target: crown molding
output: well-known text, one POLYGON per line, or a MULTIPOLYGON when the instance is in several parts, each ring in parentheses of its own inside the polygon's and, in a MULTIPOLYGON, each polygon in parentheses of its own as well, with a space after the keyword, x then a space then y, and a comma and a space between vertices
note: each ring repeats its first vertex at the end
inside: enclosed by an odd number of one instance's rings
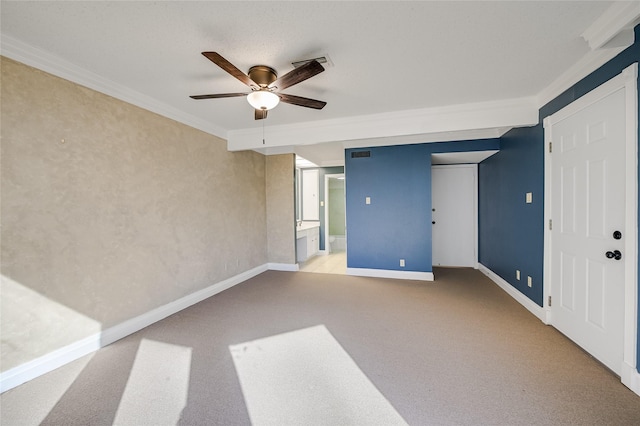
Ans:
POLYGON ((640 2, 636 1, 617 1, 612 4, 593 24, 583 32, 582 36, 588 43, 591 49, 594 50, 606 47, 608 43, 622 42, 623 44, 616 47, 627 47, 632 44, 634 40, 633 33, 633 27, 637 24, 640 17, 640 2), (622 33, 623 37, 619 38, 622 33))
POLYGON ((112 81, 63 59, 7 35, 2 34, 0 44, 0 54, 6 57, 72 82, 86 87, 147 110, 221 138, 227 139, 227 130, 163 103, 155 99, 112 81))
POLYGON ((592 49, 581 59, 577 62, 536 96, 538 108, 541 108, 568 89, 615 57, 634 42, 634 27, 640 20, 640 1, 616 1, 581 35, 592 49))
POLYGON ((612 59, 625 49, 624 47, 616 47, 591 51, 567 70, 536 96, 538 108, 541 108, 580 81, 612 59))

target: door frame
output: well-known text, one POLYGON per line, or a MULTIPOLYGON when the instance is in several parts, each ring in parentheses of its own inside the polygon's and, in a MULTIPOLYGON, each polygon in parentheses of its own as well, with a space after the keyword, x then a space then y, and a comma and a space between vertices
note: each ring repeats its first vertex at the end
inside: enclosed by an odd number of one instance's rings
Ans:
MULTIPOLYGON (((454 169, 465 168, 473 169, 474 182, 473 183, 473 193, 472 204, 474 220, 473 221, 473 252, 474 250, 473 269, 479 269, 478 254, 479 250, 478 245, 478 231, 479 227, 478 222, 478 163, 464 163, 462 164, 436 164, 432 165, 431 169, 446 168, 454 169)), ((432 240, 432 253, 434 248, 433 245, 433 237, 432 240)), ((433 198, 433 185, 432 187, 432 200, 433 198)))
POLYGON ((624 244, 625 256, 629 261, 625 262, 623 356, 621 371, 621 382, 637 393, 640 393, 640 375, 636 369, 637 360, 638 318, 638 200, 638 98, 637 86, 638 64, 634 63, 615 77, 544 119, 545 180, 544 201, 544 276, 543 295, 544 323, 550 325, 554 324, 548 296, 553 295, 554 284, 551 280, 551 270, 552 250, 550 224, 551 218, 551 194, 553 186, 551 171, 553 158, 553 154, 549 152, 551 125, 577 112, 620 89, 625 89, 625 110, 626 138, 625 155, 626 159, 625 208, 625 226, 627 237, 624 244))

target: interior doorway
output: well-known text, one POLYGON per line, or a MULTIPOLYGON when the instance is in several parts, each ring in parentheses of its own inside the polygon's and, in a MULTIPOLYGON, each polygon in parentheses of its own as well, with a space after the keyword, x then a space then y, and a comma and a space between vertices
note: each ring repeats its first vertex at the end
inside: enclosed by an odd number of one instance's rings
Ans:
POLYGON ((341 174, 329 174, 325 175, 325 194, 324 198, 325 202, 325 240, 325 250, 327 255, 344 252, 346 251, 347 238, 346 229, 345 190, 345 177, 343 173, 341 174))
POLYGON ((324 248, 321 252, 322 256, 316 256, 300 266, 300 271, 304 272, 325 273, 346 275, 346 246, 347 242, 346 233, 345 188, 344 172, 339 174, 327 174, 324 178, 324 248))

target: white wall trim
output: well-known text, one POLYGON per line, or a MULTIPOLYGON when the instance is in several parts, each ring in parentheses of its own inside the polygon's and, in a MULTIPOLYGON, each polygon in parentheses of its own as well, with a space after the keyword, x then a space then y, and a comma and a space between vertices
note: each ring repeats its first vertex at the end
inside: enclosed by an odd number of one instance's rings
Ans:
POLYGON ((545 324, 549 324, 548 315, 548 311, 538 305, 494 272, 479 262, 478 269, 495 283, 502 289, 523 306, 539 319, 545 324))
POLYGON ((293 272, 299 271, 299 264, 295 263, 296 264, 278 263, 268 263, 267 266, 268 270, 282 271, 293 272))
POLYGON ((580 81, 612 59, 625 49, 620 47, 593 51, 587 54, 537 95, 538 110, 580 81))
POLYGON ((595 21, 583 32, 582 36, 588 43, 592 50, 603 48, 622 33, 624 35, 626 47, 630 46, 633 42, 633 28, 635 24, 640 16, 640 2, 634 1, 616 1, 595 21))
POLYGON ((402 279, 411 280, 434 281, 434 276, 432 272, 402 271, 377 269, 359 268, 346 268, 346 275, 358 276, 382 278, 402 279))
POLYGON ((4 392, 84 356, 127 336, 188 307, 249 279, 267 270, 269 264, 264 264, 229 278, 135 317, 95 334, 85 338, 4 372, 0 373, 0 392, 4 392))
POLYGON ((638 395, 640 395, 640 373, 632 366, 625 362, 623 362, 621 373, 621 382, 631 390, 638 395))
MULTIPOLYGON (((625 246, 626 254, 632 256, 633 262, 625 262, 625 275, 628 277, 625 284, 625 299, 624 352, 623 365, 630 365, 637 373, 638 317, 638 224, 638 124, 638 89, 637 85, 638 73, 638 62, 624 69, 620 77, 625 79, 626 103, 626 137, 627 141, 625 154, 626 162, 626 169, 633 172, 627 174, 625 199, 627 200, 626 211, 627 222, 625 227, 634 231, 628 233, 631 237, 626 239, 625 246)), ((636 389, 629 387, 640 395, 640 382, 636 381, 636 389)))
POLYGON ((591 49, 588 53, 537 95, 538 108, 541 108, 548 103, 612 59, 634 42, 634 26, 640 20, 640 2, 633 2, 619 1, 614 3, 587 29, 583 32, 582 37, 588 42, 591 49))
POLYGON ((120 84, 112 81, 54 55, 11 37, 3 34, 0 43, 1 55, 51 74, 97 91, 179 122, 210 134, 226 139, 228 134, 226 130, 207 121, 201 119, 120 84))
POLYGON ((0 374, 0 393, 7 391, 37 377, 47 373, 90 353, 94 352, 102 347, 100 341, 100 337, 101 333, 97 333, 49 353, 45 355, 1 373, 0 374))

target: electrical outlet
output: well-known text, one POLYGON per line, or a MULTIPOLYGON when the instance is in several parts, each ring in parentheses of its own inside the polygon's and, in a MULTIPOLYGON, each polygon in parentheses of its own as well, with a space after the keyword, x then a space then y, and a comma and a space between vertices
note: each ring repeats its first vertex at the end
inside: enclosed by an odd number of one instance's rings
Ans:
POLYGON ((527 276, 527 283, 528 287, 532 287, 532 278, 529 276, 527 276))
POLYGON ((520 270, 516 270, 516 279, 519 280, 520 280, 520 270))
POLYGON ((365 204, 369 205, 370 203, 371 205, 371 199, 370 197, 366 197, 365 200, 365 204))
POLYGON ((405 267, 405 259, 400 259, 400 267, 405 267))
POLYGON ((532 203, 532 192, 528 192, 527 194, 526 192, 526 203, 532 203))

